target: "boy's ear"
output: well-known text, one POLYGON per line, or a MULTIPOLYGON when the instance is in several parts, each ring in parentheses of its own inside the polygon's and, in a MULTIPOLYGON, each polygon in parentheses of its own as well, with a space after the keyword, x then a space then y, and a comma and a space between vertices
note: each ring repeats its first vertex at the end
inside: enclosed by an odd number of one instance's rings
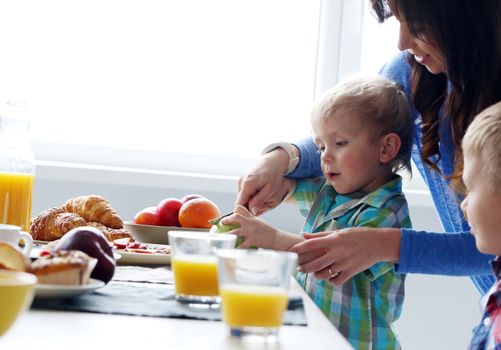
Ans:
POLYGON ((399 136, 395 133, 389 133, 384 135, 381 141, 380 162, 384 164, 391 162, 397 155, 400 149, 401 145, 401 140, 399 136))

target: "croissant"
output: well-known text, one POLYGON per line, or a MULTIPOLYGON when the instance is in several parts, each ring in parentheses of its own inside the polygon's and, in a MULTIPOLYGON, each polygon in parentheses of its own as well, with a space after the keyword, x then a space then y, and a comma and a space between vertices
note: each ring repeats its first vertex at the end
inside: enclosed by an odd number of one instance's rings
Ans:
POLYGON ((110 242, 112 242, 117 239, 124 238, 131 238, 131 241, 135 241, 134 240, 132 236, 128 230, 124 228, 120 229, 114 229, 97 222, 87 222, 87 225, 90 226, 94 227, 100 230, 106 237, 110 242))
POLYGON ((44 211, 37 215, 31 222, 30 231, 34 240, 52 241, 60 238, 67 232, 76 227, 85 226, 86 222, 83 218, 76 214, 67 212, 60 208, 52 208, 44 211))
POLYGON ((90 195, 88 196, 83 196, 72 198, 66 201, 62 208, 66 211, 80 215, 86 222, 97 222, 114 229, 119 229, 123 228, 123 223, 117 212, 114 210, 106 199, 97 195, 90 195))

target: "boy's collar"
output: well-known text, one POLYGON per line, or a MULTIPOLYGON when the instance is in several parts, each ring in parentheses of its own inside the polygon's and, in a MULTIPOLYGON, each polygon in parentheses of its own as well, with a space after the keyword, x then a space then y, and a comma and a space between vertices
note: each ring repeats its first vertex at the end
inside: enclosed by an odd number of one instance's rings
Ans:
POLYGON ((363 203, 372 207, 380 208, 392 197, 402 194, 402 177, 396 174, 393 179, 374 191, 369 193, 355 192, 348 195, 341 195, 335 192, 334 188, 326 182, 321 190, 323 193, 322 197, 329 201, 333 199, 335 200, 338 195, 350 199, 339 205, 332 208, 326 216, 327 219, 334 219, 343 215, 348 211, 357 206, 363 203), (334 195, 329 195, 329 190, 334 195), (356 194, 355 197, 351 195, 356 194))
POLYGON ((396 174, 393 178, 378 189, 368 194, 361 199, 365 204, 380 208, 391 198, 402 193, 402 177, 396 174))

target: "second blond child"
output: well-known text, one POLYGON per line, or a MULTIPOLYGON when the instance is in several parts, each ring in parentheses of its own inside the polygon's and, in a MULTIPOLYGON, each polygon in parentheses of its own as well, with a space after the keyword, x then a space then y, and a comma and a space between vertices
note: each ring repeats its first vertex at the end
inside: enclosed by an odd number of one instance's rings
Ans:
POLYGON ((497 103, 481 112, 473 121, 468 128, 462 142, 464 165, 462 178, 466 189, 466 196, 461 205, 475 238, 477 248, 483 253, 497 255, 492 262, 493 271, 497 280, 492 287, 483 297, 481 301, 484 314, 480 323, 474 330, 469 349, 501 349, 501 283, 501 154, 501 103, 497 103))

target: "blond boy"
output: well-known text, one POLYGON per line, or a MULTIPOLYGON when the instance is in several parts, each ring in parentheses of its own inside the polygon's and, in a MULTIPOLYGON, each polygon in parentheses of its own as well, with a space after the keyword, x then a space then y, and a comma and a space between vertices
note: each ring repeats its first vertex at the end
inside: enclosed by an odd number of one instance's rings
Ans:
POLYGON ((501 310, 501 176, 501 102, 482 111, 469 126, 462 142, 464 158, 464 169, 462 178, 466 188, 466 196, 461 205, 476 241, 477 248, 483 253, 497 255, 492 262, 493 269, 497 280, 491 289, 482 299, 484 314, 482 321, 475 329, 470 345, 470 349, 501 349, 501 317, 497 315, 501 310))
MULTIPOLYGON (((246 237, 242 247, 253 246, 281 250, 289 250, 307 237, 326 237, 325 232, 350 227, 411 227, 407 204, 401 189, 401 177, 395 173, 400 168, 409 169, 413 125, 406 97, 396 83, 382 77, 349 79, 329 90, 314 106, 311 113, 311 122, 314 139, 321 155, 323 177, 290 182, 291 191, 305 220, 301 235, 293 234, 275 228, 252 215, 244 207, 236 207, 234 215, 222 220, 223 224, 238 223, 242 228, 231 232, 246 237)), ((356 349, 400 349, 398 337, 393 328, 393 323, 400 315, 404 294, 404 275, 395 274, 392 263, 379 263, 356 275, 343 284, 336 283, 336 278, 344 276, 343 267, 330 263, 320 273, 298 273, 296 278, 317 305, 356 349)), ((326 244, 331 245, 336 243, 327 239, 326 244)))

